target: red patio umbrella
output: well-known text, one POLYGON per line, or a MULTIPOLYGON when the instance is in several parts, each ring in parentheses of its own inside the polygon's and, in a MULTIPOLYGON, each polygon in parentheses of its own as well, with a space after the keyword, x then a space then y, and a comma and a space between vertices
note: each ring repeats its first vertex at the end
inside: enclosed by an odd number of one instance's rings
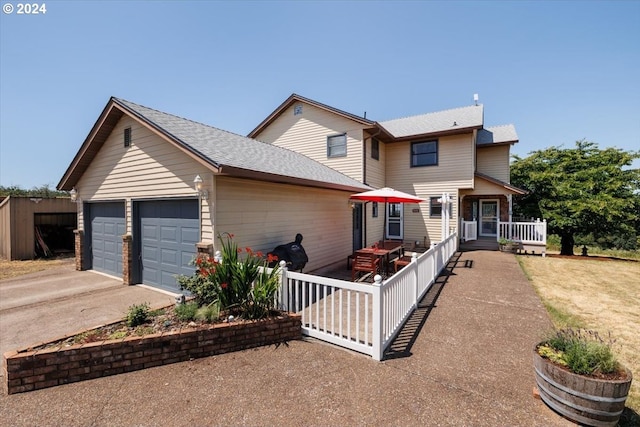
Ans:
MULTIPOLYGON (((385 203, 385 208, 384 227, 386 227, 387 208, 386 203, 419 203, 425 200, 416 196, 387 187, 383 188, 350 195, 350 199, 379 202, 385 203)), ((383 229, 383 242, 385 234, 383 229)))

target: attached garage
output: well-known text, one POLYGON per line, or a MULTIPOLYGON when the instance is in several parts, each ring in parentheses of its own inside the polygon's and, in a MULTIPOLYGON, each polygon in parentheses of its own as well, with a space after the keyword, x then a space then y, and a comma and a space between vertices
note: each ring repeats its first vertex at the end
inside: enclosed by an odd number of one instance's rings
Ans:
POLYGON ((196 244, 200 241, 199 207, 197 199, 187 199, 185 200, 170 200, 134 202, 135 227, 133 232, 134 254, 139 254, 139 257, 134 256, 134 263, 138 263, 137 269, 138 273, 137 281, 173 292, 180 292, 176 280, 177 275, 193 275, 193 266, 188 265, 195 255, 196 244))
POLYGON ((91 263, 91 268, 97 271, 118 276, 122 276, 123 271, 122 256, 122 236, 126 233, 125 216, 125 206, 123 202, 111 202, 107 203, 90 203, 86 204, 85 208, 88 212, 87 216, 90 220, 88 226, 89 229, 87 235, 91 237, 86 247, 88 258, 91 263))

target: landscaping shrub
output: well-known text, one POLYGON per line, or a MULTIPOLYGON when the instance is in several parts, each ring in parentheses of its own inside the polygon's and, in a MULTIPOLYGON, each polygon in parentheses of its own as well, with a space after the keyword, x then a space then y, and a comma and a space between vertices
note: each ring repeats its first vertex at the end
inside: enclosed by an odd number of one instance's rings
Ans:
POLYGON ((150 307, 148 303, 141 303, 143 304, 133 305, 129 307, 126 320, 128 327, 135 327, 145 323, 148 320, 150 307))
POLYGON ((189 303, 179 304, 175 307, 175 313, 177 318, 182 321, 190 321, 196 319, 196 313, 198 310, 199 306, 197 302, 187 302, 189 303))
POLYGON ((576 330, 568 328, 557 331, 543 342, 538 350, 540 355, 569 368, 573 373, 584 375, 613 373, 620 368, 611 348, 614 343, 610 336, 605 341, 597 332, 580 329, 576 330))
POLYGON ((191 276, 178 276, 178 282, 182 289, 190 291, 195 297, 199 305, 210 305, 216 303, 220 310, 225 310, 237 312, 246 319, 257 319, 266 317, 275 307, 275 296, 280 283, 279 267, 277 266, 269 272, 265 271, 269 262, 277 261, 275 257, 269 256, 265 259, 262 252, 254 252, 248 247, 242 250, 233 240, 233 235, 226 233, 217 237, 221 242, 221 260, 200 256, 193 261, 196 267, 196 272, 191 276))

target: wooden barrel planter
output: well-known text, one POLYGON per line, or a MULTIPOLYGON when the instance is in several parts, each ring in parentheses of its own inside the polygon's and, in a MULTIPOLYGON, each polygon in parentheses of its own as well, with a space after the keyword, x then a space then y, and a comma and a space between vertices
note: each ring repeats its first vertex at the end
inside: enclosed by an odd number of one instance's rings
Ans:
POLYGON ((536 381, 541 399, 551 408, 565 417, 580 424, 591 426, 616 426, 625 406, 625 402, 631 385, 632 373, 624 367, 627 377, 621 380, 608 380, 593 378, 575 374, 554 364, 547 359, 539 355, 536 348, 534 348, 534 364, 536 381))

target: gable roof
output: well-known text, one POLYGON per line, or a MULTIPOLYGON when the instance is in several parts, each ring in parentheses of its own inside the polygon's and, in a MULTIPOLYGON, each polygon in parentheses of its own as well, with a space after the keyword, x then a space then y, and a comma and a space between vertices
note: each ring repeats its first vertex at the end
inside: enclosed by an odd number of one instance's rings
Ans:
POLYGON ((513 193, 521 195, 527 194, 527 191, 514 186, 509 183, 502 181, 485 174, 479 172, 475 172, 475 178, 479 178, 491 183, 499 186, 513 193))
POLYGON ((152 129, 186 153, 206 164, 215 172, 235 176, 277 182, 354 191, 360 191, 369 187, 337 171, 294 151, 261 142, 207 125, 156 110, 118 98, 112 97, 84 142, 58 185, 58 189, 69 190, 76 184, 108 137, 118 120, 125 114, 132 116, 152 129))
POLYGON ((478 131, 476 144, 479 146, 490 146, 500 144, 512 144, 518 142, 518 137, 515 128, 512 124, 507 125, 497 126, 481 129, 478 131))
POLYGON ((418 115, 385 121, 378 123, 396 138, 412 137, 430 134, 437 134, 458 133, 462 130, 466 130, 481 129, 483 125, 483 105, 471 106, 418 115))
POLYGON ((287 109, 292 105, 298 102, 303 102, 338 115, 368 127, 375 127, 376 122, 367 119, 347 112, 327 105, 293 93, 266 118, 247 135, 250 138, 255 138, 262 130, 268 126, 287 109))

